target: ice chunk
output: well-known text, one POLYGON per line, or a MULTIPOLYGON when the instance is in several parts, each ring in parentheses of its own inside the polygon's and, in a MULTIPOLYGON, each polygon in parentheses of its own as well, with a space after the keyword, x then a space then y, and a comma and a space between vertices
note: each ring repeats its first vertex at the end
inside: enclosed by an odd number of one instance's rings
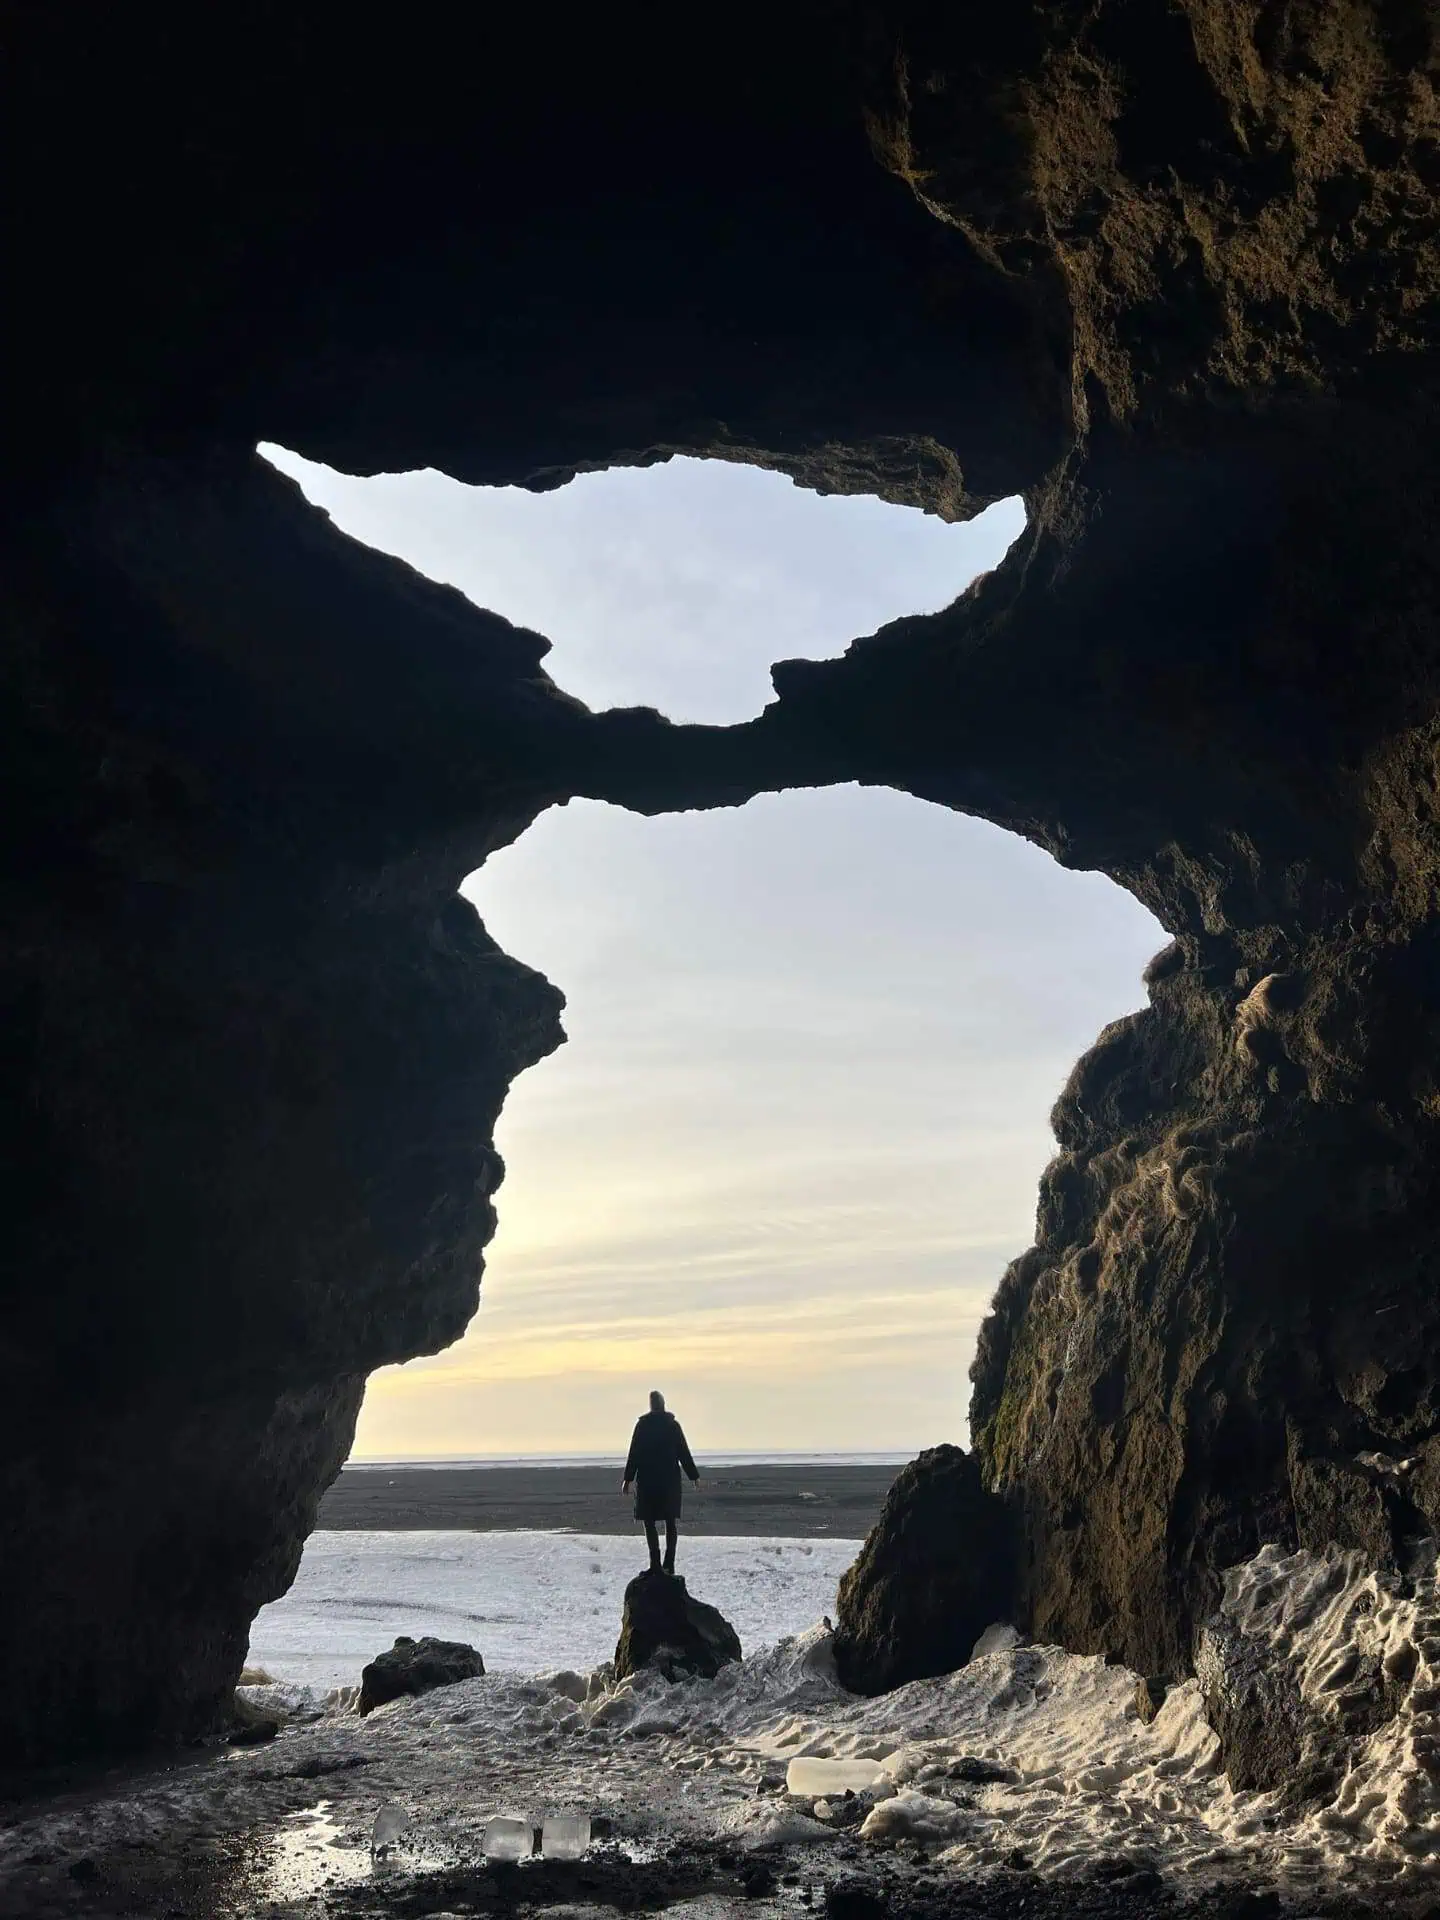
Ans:
POLYGON ((486 1857, 494 1860, 517 1861, 529 1858, 533 1850, 533 1833, 528 1819, 513 1815, 494 1815, 487 1824, 482 1843, 486 1857))
POLYGON ((973 1822, 974 1816, 969 1810, 920 1792, 906 1790, 877 1805, 867 1816, 860 1829, 861 1838, 872 1841, 892 1844, 901 1840, 914 1839, 929 1843, 945 1843, 960 1837, 973 1822))
POLYGON ((829 1842, 833 1839, 833 1829, 791 1807, 784 1801, 751 1799, 737 1804, 726 1810, 717 1823, 717 1831, 748 1850, 829 1842))
POLYGON ((373 1825, 371 1839, 371 1853, 377 1857, 392 1850, 410 1828, 411 1822, 408 1813, 396 1803, 385 1803, 377 1812, 373 1825))
POLYGON ((809 1756, 798 1756, 788 1764, 786 1780, 787 1791, 796 1795, 843 1795, 846 1791, 863 1792, 880 1784, 886 1778, 883 1766, 877 1760, 860 1758, 830 1759, 809 1756))
POLYGON ((541 1845, 542 1854, 549 1859, 573 1860, 582 1857, 590 1844, 591 1824, 589 1815, 565 1814, 546 1814, 543 1823, 541 1845))

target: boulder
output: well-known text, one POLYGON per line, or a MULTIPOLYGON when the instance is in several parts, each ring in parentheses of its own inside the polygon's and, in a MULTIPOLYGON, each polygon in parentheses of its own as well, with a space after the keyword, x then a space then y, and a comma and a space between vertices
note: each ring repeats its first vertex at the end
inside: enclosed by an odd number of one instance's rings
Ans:
POLYGON ((415 1696, 485 1674, 485 1666, 481 1654, 468 1644, 444 1641, 426 1635, 418 1640, 401 1635, 390 1650, 382 1653, 364 1667, 358 1708, 362 1716, 396 1698, 415 1696))
POLYGON ((625 1591, 621 1632, 614 1659, 615 1678, 622 1679, 646 1666, 661 1671, 669 1681, 685 1676, 712 1677, 726 1664, 743 1658, 739 1637, 719 1610, 690 1596, 683 1577, 646 1572, 631 1580, 625 1591))
POLYGON ((280 1720, 278 1716, 259 1707, 237 1694, 232 1702, 230 1727, 226 1737, 231 1746, 246 1746, 263 1744, 277 1737, 280 1730, 280 1720))
POLYGON ((983 1486, 978 1461, 959 1447, 946 1445, 925 1451, 897 1477, 857 1561, 840 1580, 834 1649, 839 1678, 852 1691, 873 1695, 915 1679, 951 1671, 966 1664, 988 1626, 1011 1611, 1013 1576, 1012 1528, 1005 1506, 983 1486))
POLYGON ((1208 1721, 1219 1738, 1222 1762, 1233 1787, 1241 1791, 1275 1789, 1295 1780, 1301 1763, 1303 1707, 1297 1675, 1269 1640, 1240 1631, 1220 1614, 1203 1627, 1197 1648, 1196 1665, 1208 1721))
POLYGON ((1413 1643, 1381 1623, 1378 1601, 1403 1589, 1394 1576, 1368 1574, 1364 1554, 1329 1546, 1321 1553, 1303 1551, 1288 1556, 1272 1546, 1227 1575, 1224 1602, 1199 1633, 1194 1666, 1209 1723, 1220 1741, 1220 1757, 1233 1787, 1241 1791, 1278 1791, 1285 1804, 1298 1805, 1331 1795, 1350 1768, 1358 1742, 1394 1718, 1410 1691, 1420 1662, 1413 1643))

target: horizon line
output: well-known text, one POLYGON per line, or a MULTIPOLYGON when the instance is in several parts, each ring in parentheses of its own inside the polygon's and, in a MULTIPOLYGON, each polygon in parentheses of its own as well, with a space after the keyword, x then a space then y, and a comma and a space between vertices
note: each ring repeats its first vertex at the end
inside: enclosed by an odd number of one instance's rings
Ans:
MULTIPOLYGON (((605 1463, 624 1460, 624 1448, 579 1449, 554 1451, 526 1450, 507 1452, 484 1450, 460 1453, 451 1451, 401 1453, 351 1454, 343 1465, 397 1465, 487 1462, 506 1463, 523 1461, 588 1462, 605 1463)), ((882 1444, 864 1447, 765 1448, 717 1445, 694 1449, 695 1459, 721 1462, 736 1459, 782 1462, 787 1460, 852 1459, 912 1460, 925 1447, 882 1444)))

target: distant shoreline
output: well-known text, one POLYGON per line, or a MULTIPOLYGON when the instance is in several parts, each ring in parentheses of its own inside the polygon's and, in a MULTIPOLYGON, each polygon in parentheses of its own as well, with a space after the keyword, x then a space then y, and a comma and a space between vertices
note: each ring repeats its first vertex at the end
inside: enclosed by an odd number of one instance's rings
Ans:
MULTIPOLYGON (((336 1531, 512 1531, 534 1527, 616 1535, 638 1531, 629 1502, 619 1491, 621 1462, 601 1464, 458 1466, 359 1464, 347 1466, 322 1501, 317 1528, 336 1531)), ((700 1488, 686 1487, 682 1528, 695 1536, 863 1538, 871 1528, 901 1463, 776 1461, 728 1463, 700 1459, 700 1488)))
MULTIPOLYGON (((619 1467, 623 1462, 623 1451, 457 1455, 352 1457, 345 1464, 346 1471, 427 1471, 441 1469, 471 1469, 488 1471, 505 1468, 619 1467)), ((729 1450, 721 1448, 694 1452, 699 1465, 722 1466, 897 1466, 907 1463, 923 1449, 918 1446, 906 1449, 875 1449, 846 1452, 815 1450, 729 1450)))

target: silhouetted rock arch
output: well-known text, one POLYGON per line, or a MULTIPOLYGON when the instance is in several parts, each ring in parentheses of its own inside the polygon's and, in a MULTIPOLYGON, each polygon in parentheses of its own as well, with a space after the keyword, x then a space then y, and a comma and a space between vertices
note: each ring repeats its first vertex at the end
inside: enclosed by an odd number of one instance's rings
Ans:
POLYGON ((285 1587, 373 1366, 446 1344, 471 1314, 500 1166, 489 1137, 509 1079, 560 1041, 558 993, 497 950, 455 888, 553 800, 587 793, 656 812, 827 779, 884 782, 990 818, 1133 889, 1175 937, 1144 1012, 1104 1035, 1062 1096, 1033 1248, 1005 1276, 975 1367, 974 1442, 988 1482, 1017 1514, 1016 1605, 1032 1630, 1166 1674, 1183 1668, 1221 1566, 1267 1541, 1440 1523, 1440 1291, 1436 1285, 1437 968, 1436 129, 1432 30, 1414 7, 1238 11, 1226 0, 1185 0, 1160 31, 1138 10, 897 5, 728 9, 700 57, 644 19, 456 25, 449 9, 412 8, 372 40, 335 6, 22 13, 11 26, 11 108, 26 184, 15 236, 4 730, 9 1286, 0 1362, 0 1622, 28 1654, 0 1709, 8 1752, 23 1759, 196 1732, 220 1714, 255 1607, 285 1587), (778 666, 776 703, 746 728, 675 728, 648 712, 591 716, 547 681, 543 642, 342 538, 252 454, 264 438, 360 471, 432 463, 464 478, 551 487, 581 468, 699 451, 956 516, 1019 491, 1031 520, 1007 562, 941 616, 896 622, 837 661, 778 666), (1350 1485, 1359 1454, 1410 1460, 1403 1499, 1350 1485))

